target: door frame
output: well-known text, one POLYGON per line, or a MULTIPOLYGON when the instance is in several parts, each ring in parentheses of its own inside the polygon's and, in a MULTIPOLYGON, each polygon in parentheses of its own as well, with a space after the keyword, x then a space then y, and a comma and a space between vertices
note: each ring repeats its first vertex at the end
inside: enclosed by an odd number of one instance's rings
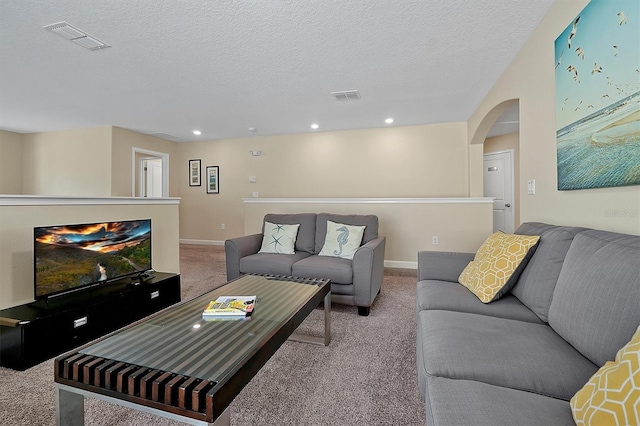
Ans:
MULTIPOLYGON (((140 169, 139 164, 136 160, 136 154, 142 154, 152 157, 159 158, 162 160, 162 197, 165 198, 169 197, 169 154, 135 147, 132 147, 131 174, 131 196, 136 198, 136 169, 140 169)), ((143 191, 139 191, 139 197, 142 197, 143 191)), ((138 175, 143 171, 138 170, 138 175)))
MULTIPOLYGON (((483 168, 484 170, 485 159, 487 155, 504 154, 508 154, 508 160, 510 164, 510 169, 511 181, 509 186, 512 206, 511 215, 511 219, 513 226, 514 232, 516 228, 516 210, 518 207, 516 202, 515 191, 515 175, 516 171, 514 162, 515 162, 515 149, 507 149, 503 150, 492 152, 483 153, 483 168)), ((484 188, 483 190, 483 196, 484 194, 484 188)))

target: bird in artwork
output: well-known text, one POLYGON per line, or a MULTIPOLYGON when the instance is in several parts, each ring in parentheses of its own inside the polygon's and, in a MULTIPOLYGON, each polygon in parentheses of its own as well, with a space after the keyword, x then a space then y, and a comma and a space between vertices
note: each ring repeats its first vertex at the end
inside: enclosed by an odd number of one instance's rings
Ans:
POLYGON ((575 107, 575 111, 578 111, 579 110, 581 105, 582 105, 583 101, 580 101, 580 102, 576 108, 575 107))
POLYGON ((559 58, 555 67, 557 69, 558 67, 561 63, 564 52, 564 50, 563 50, 559 58))
POLYGON ((619 46, 615 45, 613 45, 614 52, 614 56, 618 56, 619 50, 619 46))
POLYGON ((595 107, 591 104, 587 106, 587 109, 591 109, 589 108, 593 109, 595 107))
POLYGON ((562 110, 564 110, 564 108, 569 98, 567 98, 569 97, 565 98, 561 107, 562 110))
POLYGON ((619 22, 618 24, 619 26, 626 25, 627 21, 627 17, 624 11, 621 11, 617 13, 617 15, 619 18, 619 22))
POLYGON ((579 16, 574 20, 573 24, 572 29, 568 37, 568 48, 571 48, 571 44, 572 40, 575 36, 577 32, 577 26, 579 19, 580 21, 580 16, 579 16))
POLYGON ((606 78, 607 82, 607 85, 611 85, 612 84, 611 81, 610 77, 608 77, 606 78))
POLYGON ((602 65, 601 67, 598 63, 594 63, 594 68, 591 72, 591 74, 598 73, 602 73, 602 65))
POLYGON ((576 48, 576 54, 584 60, 584 51, 580 46, 576 48))
POLYGON ((611 97, 607 94, 605 94, 601 97, 604 99, 604 98, 608 98, 611 97))
POLYGON ((573 79, 579 83, 580 83, 580 81, 578 77, 578 72, 576 68, 574 66, 570 65, 567 67, 567 71, 574 73, 574 75, 573 79))

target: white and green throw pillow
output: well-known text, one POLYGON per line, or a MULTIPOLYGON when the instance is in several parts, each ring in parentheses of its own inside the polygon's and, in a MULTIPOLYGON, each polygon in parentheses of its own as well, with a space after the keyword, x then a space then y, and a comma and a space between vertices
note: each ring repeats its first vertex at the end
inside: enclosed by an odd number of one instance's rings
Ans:
POLYGON ((366 226, 359 226, 349 225, 327 221, 327 230, 324 244, 319 254, 321 256, 327 256, 338 257, 352 260, 355 253, 361 244, 366 226))
POLYGON ((264 226, 263 239, 261 248, 259 253, 295 254, 295 244, 300 224, 289 225, 285 224, 275 224, 265 221, 264 226))

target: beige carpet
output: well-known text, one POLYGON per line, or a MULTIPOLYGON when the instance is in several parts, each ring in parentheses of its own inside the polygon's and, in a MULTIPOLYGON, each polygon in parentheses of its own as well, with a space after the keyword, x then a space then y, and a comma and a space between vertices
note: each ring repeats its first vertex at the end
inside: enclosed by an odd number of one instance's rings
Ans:
MULTIPOLYGON (((386 269, 382 289, 368 317, 359 317, 355 307, 332 304, 332 343, 327 347, 287 341, 231 404, 231 425, 424 425, 424 404, 418 396, 415 360, 415 270, 386 269)), ((0 368, 0 425, 55 425, 53 362, 49 360, 23 372, 0 368)), ((223 248, 218 246, 181 245, 182 298, 190 298, 223 284, 226 279, 223 248)), ((181 423, 89 398, 85 401, 85 425, 122 425, 177 425, 181 423)), ((301 326, 301 331, 321 336, 323 328, 323 313, 317 308, 301 326)))

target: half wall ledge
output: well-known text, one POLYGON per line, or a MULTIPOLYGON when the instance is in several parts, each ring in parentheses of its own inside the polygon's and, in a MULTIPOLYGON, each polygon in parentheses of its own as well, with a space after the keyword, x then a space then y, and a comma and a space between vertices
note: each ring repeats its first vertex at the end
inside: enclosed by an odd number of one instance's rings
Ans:
POLYGON ((176 197, 161 198, 121 197, 97 197, 75 196, 52 196, 30 195, 4 195, 0 194, 0 205, 9 206, 31 206, 46 205, 149 205, 151 204, 180 205, 180 198, 176 197))

